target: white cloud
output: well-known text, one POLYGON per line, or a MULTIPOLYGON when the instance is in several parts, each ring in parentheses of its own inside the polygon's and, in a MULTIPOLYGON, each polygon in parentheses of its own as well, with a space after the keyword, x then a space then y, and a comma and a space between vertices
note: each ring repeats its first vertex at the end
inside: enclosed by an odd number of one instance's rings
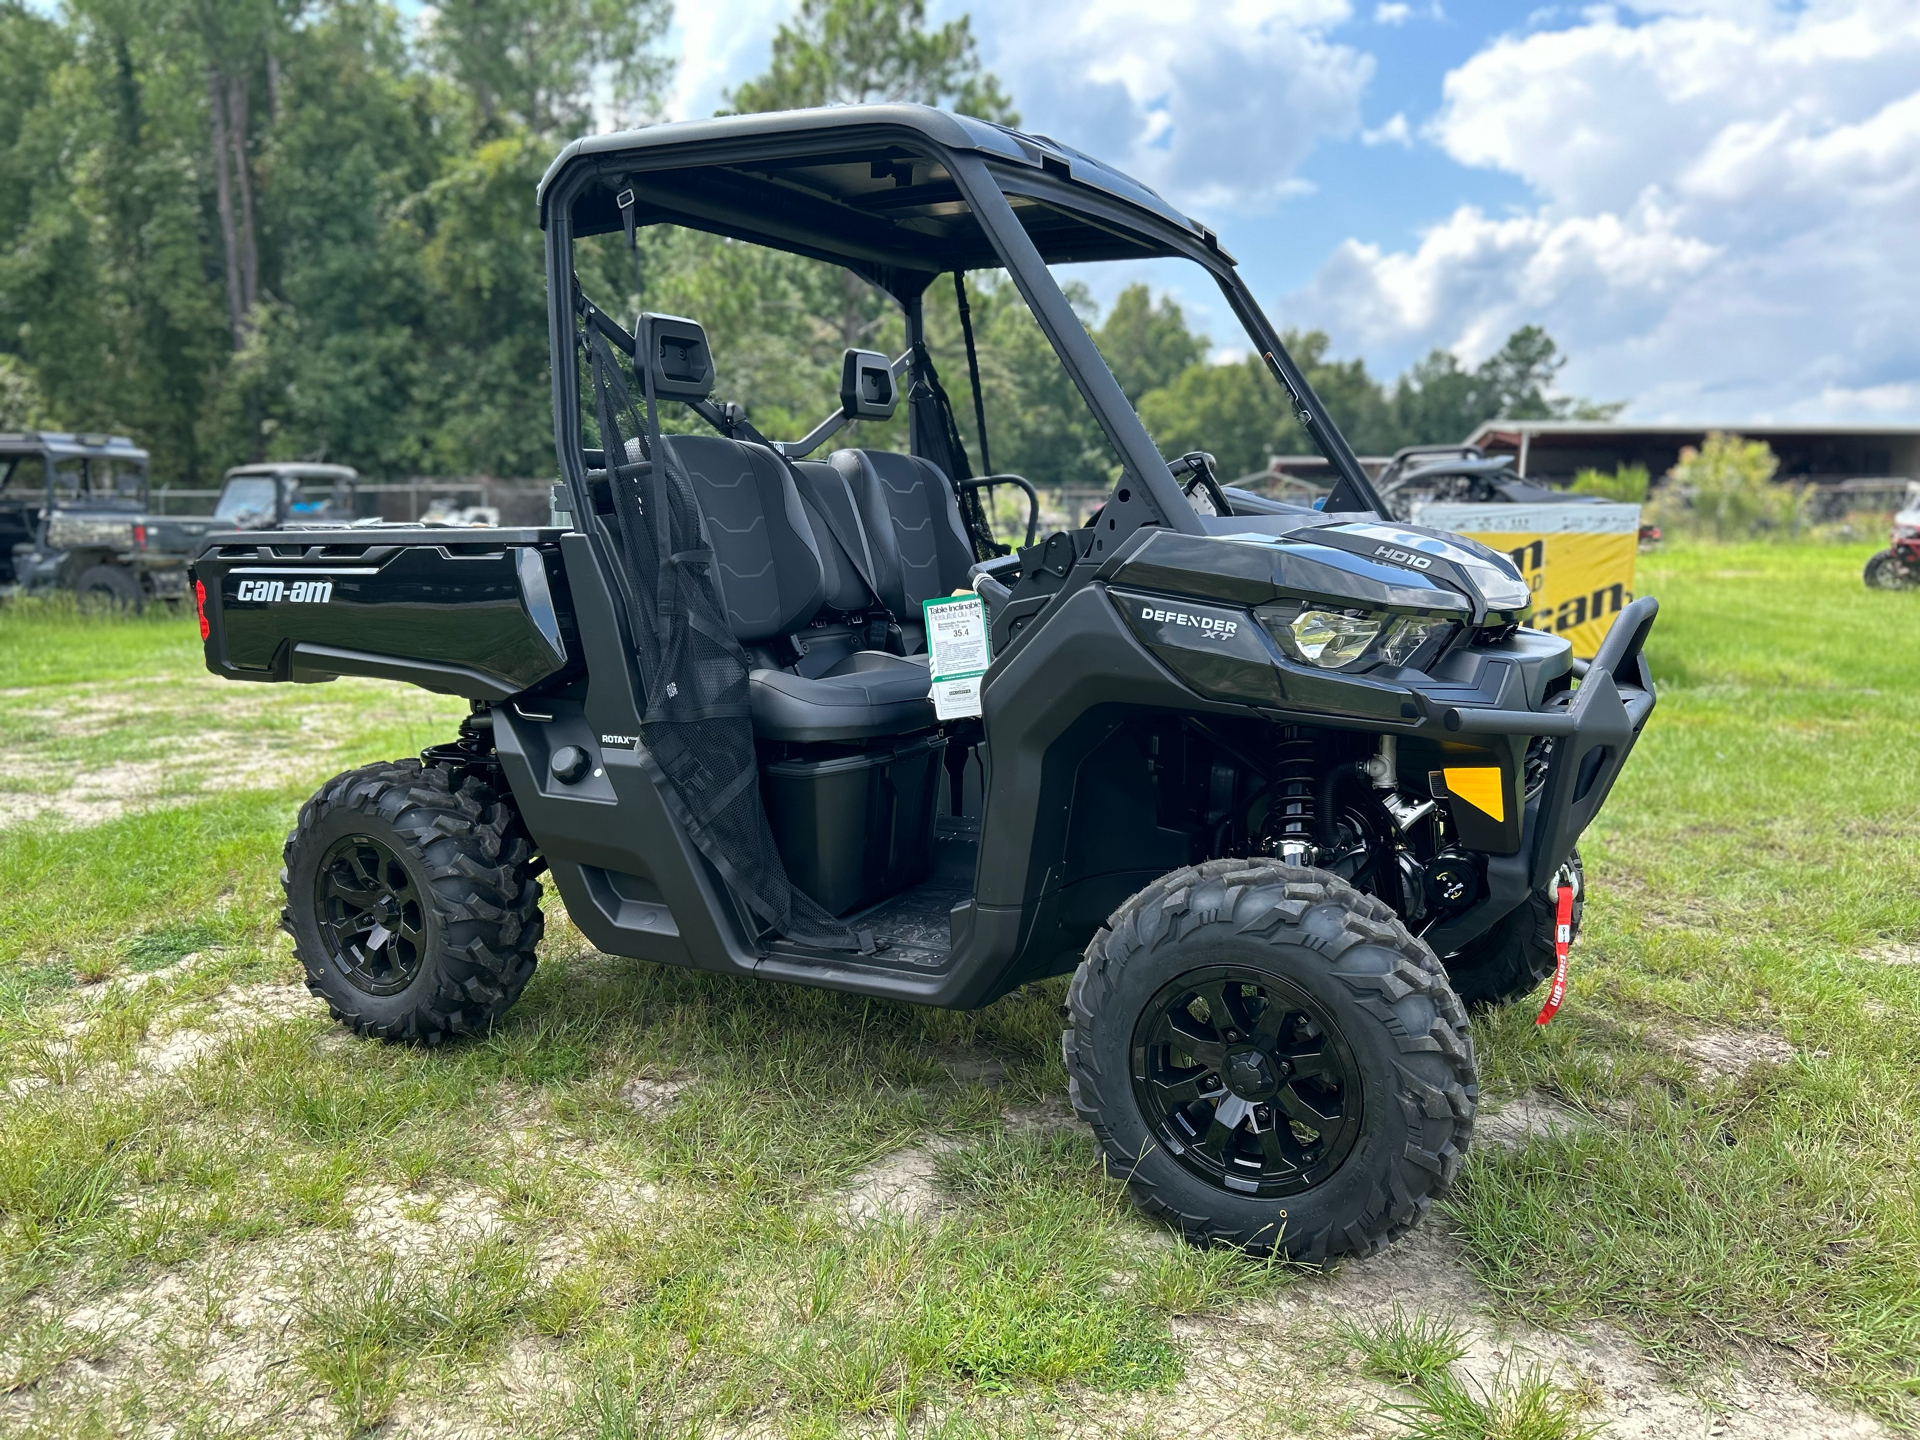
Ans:
POLYGON ((1411 5, 1400 0, 1389 0, 1389 3, 1381 3, 1376 6, 1373 17, 1375 23, 1380 25, 1395 26, 1403 24, 1410 18, 1412 11, 1411 5))
POLYGON ((1190 210, 1257 210, 1298 191, 1292 172, 1320 138, 1358 133, 1360 97, 1373 71, 1372 57, 1327 38, 1327 31, 1352 17, 1346 0, 1109 0, 1105 3, 1031 7, 1018 0, 976 0, 972 7, 985 58, 1017 99, 1027 126, 1118 164, 1190 210))
POLYGON ((665 107, 668 119, 706 118, 722 105, 724 92, 764 70, 769 58, 771 39, 780 22, 789 18, 794 8, 793 0, 676 0, 667 47, 677 57, 673 82, 665 107))
POLYGON ((1496 39, 1445 78, 1443 107, 1424 132, 1458 162, 1512 173, 1532 187, 1534 204, 1502 218, 1463 206, 1402 251, 1346 241, 1289 310, 1328 328, 1381 363, 1440 344, 1475 359, 1520 322, 1544 322, 1572 355, 1571 387, 1600 396, 1634 396, 1634 414, 1709 418, 1832 418, 1838 409, 1882 420, 1920 396, 1920 245, 1920 7, 1907 0, 1820 0, 1778 9, 1762 0, 1654 0, 1631 21, 1599 8, 1571 27, 1496 39))
POLYGON ((1360 135, 1361 142, 1369 147, 1391 143, 1410 148, 1412 141, 1411 131, 1404 113, 1397 113, 1379 127, 1363 130, 1360 135))

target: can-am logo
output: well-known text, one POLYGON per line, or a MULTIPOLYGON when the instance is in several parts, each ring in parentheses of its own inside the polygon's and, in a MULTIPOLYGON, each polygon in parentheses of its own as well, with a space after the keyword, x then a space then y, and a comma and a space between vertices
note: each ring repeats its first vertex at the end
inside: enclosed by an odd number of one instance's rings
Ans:
POLYGON ((1160 623, 1199 628, 1209 638, 1225 640, 1237 633, 1238 621, 1221 619, 1174 610, 1143 607, 1139 618, 1160 623))
POLYGON ((243 580, 239 582, 235 597, 236 601, 252 602, 330 603, 334 583, 330 579, 287 581, 276 580, 243 580))
POLYGON ((1382 558, 1394 563, 1405 565, 1423 571, 1429 569, 1432 563, 1432 558, 1393 547, 1384 545, 1377 548, 1374 554, 1375 558, 1382 558))

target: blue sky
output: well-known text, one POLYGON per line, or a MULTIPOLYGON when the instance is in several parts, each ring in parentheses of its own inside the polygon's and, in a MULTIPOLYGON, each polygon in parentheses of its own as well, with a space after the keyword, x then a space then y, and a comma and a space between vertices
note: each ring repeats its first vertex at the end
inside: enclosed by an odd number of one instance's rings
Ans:
MULTIPOLYGON (((1519 323, 1543 323, 1573 358, 1563 378, 1571 391, 1630 402, 1633 416, 1710 421, 1847 419, 1920 423, 1920 0, 1660 0, 1586 7, 1419 0, 931 0, 936 20, 971 12, 984 60, 1007 82, 1026 124, 1128 169, 1216 228, 1279 323, 1326 328, 1336 350, 1389 375, 1436 345, 1474 362, 1519 323)), ((674 118, 712 113, 725 89, 765 67, 772 33, 794 0, 682 0, 670 41, 680 59, 670 110, 674 118)), ((1230 339, 1218 307, 1176 275, 1159 274, 1218 340, 1230 339)))

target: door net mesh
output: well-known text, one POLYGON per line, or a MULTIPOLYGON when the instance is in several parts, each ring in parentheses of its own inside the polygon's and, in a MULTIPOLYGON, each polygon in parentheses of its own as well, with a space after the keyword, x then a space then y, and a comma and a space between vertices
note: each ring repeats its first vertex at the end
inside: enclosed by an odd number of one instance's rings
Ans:
POLYGON ((625 593, 644 690, 639 757, 678 823, 749 908, 778 933, 803 944, 859 951, 872 946, 791 884, 773 839, 760 796, 749 697, 749 660, 727 624, 714 579, 714 561, 687 472, 660 431, 651 378, 644 385, 644 423, 611 344, 590 324, 584 334, 622 564, 625 593), (641 447, 639 463, 615 464, 624 450, 622 419, 641 447))

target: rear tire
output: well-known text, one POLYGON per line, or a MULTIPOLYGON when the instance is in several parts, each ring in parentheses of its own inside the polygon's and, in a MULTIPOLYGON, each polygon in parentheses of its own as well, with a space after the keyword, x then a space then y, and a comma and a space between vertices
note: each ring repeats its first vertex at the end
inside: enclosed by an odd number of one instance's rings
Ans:
POLYGON ((144 610, 145 595, 137 578, 122 567, 101 563, 81 572, 73 585, 79 609, 94 613, 140 613, 144 610))
POLYGON ((1524 997, 1552 975, 1556 968, 1556 886, 1562 878, 1570 878, 1575 889, 1570 935, 1578 937, 1584 910, 1584 871, 1576 849, 1552 885, 1532 893, 1525 901, 1476 940, 1445 958, 1445 966, 1456 994, 1470 1009, 1496 1007, 1524 997))
POLYGON ((1126 902, 1095 937, 1071 983, 1063 1050, 1074 1108, 1095 1130, 1110 1173, 1123 1178, 1141 1209, 1176 1224, 1192 1242, 1218 1241, 1313 1262, 1377 1252, 1418 1222, 1456 1175, 1469 1142, 1477 1098, 1477 1072, 1465 1013, 1430 950, 1408 934, 1389 907, 1327 873, 1268 862, 1220 860, 1172 873, 1126 902))
POLYGON ((1920 582, 1920 576, 1890 548, 1877 553, 1867 561, 1862 578, 1868 588, 1891 590, 1910 589, 1920 582))
POLYGON ((534 972, 543 925, 533 849, 511 800, 469 772, 462 778, 452 767, 403 759, 336 775, 304 806, 285 846, 282 882, 287 904, 282 917, 313 994, 327 1001, 331 1014, 362 1036, 435 1045, 451 1035, 484 1032, 517 1000, 534 972))

